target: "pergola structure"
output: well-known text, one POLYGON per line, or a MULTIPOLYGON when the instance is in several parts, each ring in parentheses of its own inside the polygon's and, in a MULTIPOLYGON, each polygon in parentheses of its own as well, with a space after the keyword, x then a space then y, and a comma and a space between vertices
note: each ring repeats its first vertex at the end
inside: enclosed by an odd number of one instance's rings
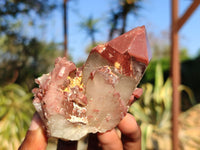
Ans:
POLYGON ((178 150, 179 148, 178 129, 178 117, 180 113, 180 92, 178 91, 178 87, 180 84, 181 79, 180 78, 180 70, 179 51, 179 41, 178 32, 188 19, 193 13, 199 5, 200 4, 200 0, 194 0, 185 12, 180 18, 178 15, 178 9, 179 3, 178 5, 178 0, 171 0, 171 45, 171 74, 173 91, 173 95, 172 112, 172 146, 173 150, 178 150))

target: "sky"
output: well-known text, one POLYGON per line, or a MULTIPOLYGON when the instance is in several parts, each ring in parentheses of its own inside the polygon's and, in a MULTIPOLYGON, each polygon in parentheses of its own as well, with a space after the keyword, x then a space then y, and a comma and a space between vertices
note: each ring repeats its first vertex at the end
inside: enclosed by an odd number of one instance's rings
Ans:
MULTIPOLYGON (((82 20, 91 16, 94 18, 99 18, 103 20, 98 25, 99 31, 96 35, 97 42, 98 41, 106 42, 108 38, 108 34, 109 28, 105 21, 108 17, 110 11, 110 7, 115 7, 115 0, 86 0, 88 1, 82 0, 71 0, 68 4, 69 9, 68 12, 68 34, 69 52, 72 57, 74 62, 78 62, 80 60, 85 60, 87 56, 85 50, 88 45, 91 42, 86 33, 81 29, 79 25, 82 20)), ((137 13, 139 14, 137 17, 131 16, 128 18, 127 31, 133 28, 138 26, 145 25, 148 33, 153 33, 157 38, 162 37, 163 30, 164 31, 169 33, 171 20, 170 21, 171 11, 171 0, 143 0, 142 5, 142 9, 137 13)), ((180 47, 188 48, 188 52, 191 57, 195 57, 197 55, 200 48, 200 5, 193 14, 179 32, 180 42, 180 47)), ((63 42, 63 26, 62 11, 60 7, 60 10, 54 11, 52 15, 48 18, 46 31, 45 38, 49 41, 63 42)), ((182 16, 185 11, 191 4, 191 0, 179 0, 179 16, 182 16)), ((166 38, 166 42, 169 42, 169 38, 166 38)), ((151 39, 148 40, 151 42, 151 39)))

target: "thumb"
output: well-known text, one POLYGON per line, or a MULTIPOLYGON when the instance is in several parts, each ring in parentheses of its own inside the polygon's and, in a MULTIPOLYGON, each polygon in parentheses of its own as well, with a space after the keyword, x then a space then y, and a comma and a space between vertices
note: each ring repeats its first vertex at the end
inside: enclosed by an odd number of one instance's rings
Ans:
POLYGON ((19 148, 19 150, 45 150, 47 145, 47 139, 43 125, 39 115, 37 114, 39 113, 35 113, 32 120, 29 130, 28 130, 25 138, 23 142, 19 148))

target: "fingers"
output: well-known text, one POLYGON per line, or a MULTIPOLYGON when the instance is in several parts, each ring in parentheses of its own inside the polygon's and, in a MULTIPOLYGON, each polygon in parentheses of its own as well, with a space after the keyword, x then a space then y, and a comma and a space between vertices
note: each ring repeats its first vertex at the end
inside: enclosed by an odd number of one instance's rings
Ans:
POLYGON ((140 150, 141 148, 141 131, 135 119, 131 114, 127 114, 119 124, 118 127, 122 134, 122 139, 124 150, 140 150))
POLYGON ((113 129, 105 133, 99 133, 98 135, 98 139, 101 146, 103 150, 122 150, 123 148, 121 140, 118 135, 115 129, 113 129))
POLYGON ((141 88, 136 88, 133 92, 134 97, 136 98, 140 98, 143 92, 143 89, 141 88))
POLYGON ((136 88, 133 92, 131 96, 129 101, 129 105, 130 105, 134 102, 135 102, 136 99, 140 98, 143 92, 143 89, 141 88, 136 88))
POLYGON ((105 133, 98 133, 97 137, 98 137, 99 142, 103 150, 134 150, 140 150, 141 148, 141 131, 135 119, 132 115, 128 114, 127 114, 121 122, 119 123, 118 128, 121 132, 122 133, 122 137, 120 138, 115 129, 109 131, 105 133))
POLYGON ((42 121, 41 120, 38 114, 36 113, 35 113, 32 120, 30 127, 23 142, 20 147, 19 150, 45 150, 47 145, 47 139, 44 128, 43 127, 42 121))

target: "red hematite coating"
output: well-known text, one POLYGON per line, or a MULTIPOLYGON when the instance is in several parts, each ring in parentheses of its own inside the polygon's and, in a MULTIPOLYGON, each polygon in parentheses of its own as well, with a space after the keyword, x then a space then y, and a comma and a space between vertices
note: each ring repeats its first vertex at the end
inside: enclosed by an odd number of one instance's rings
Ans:
POLYGON ((128 53, 129 55, 134 57, 136 60, 145 64, 148 65, 149 62, 151 58, 151 55, 150 48, 146 32, 145 27, 146 26, 142 26, 140 27, 134 28, 134 29, 129 31, 122 35, 106 43, 106 47, 110 47, 118 52, 122 54, 128 53))

